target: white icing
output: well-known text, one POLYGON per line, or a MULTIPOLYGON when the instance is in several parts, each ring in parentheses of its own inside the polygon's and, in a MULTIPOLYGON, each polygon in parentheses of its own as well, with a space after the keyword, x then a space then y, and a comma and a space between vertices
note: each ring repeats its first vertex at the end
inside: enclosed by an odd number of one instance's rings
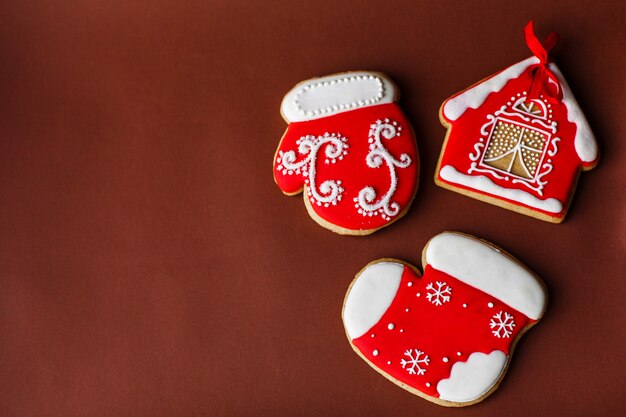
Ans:
POLYGON ((550 63, 549 68, 557 77, 560 81, 563 95, 562 100, 567 109, 568 120, 577 126, 574 142, 575 149, 580 159, 584 162, 591 162, 595 161, 598 155, 598 149, 595 137, 591 130, 587 120, 579 106, 567 82, 558 68, 554 63, 550 63))
POLYGON ((309 135, 299 138, 296 142, 298 153, 305 156, 302 160, 297 161, 298 157, 293 149, 285 152, 279 151, 277 160, 278 164, 276 169, 286 175, 304 175, 307 187, 307 194, 311 203, 326 207, 335 206, 340 202, 344 191, 341 180, 327 180, 317 185, 317 161, 320 149, 324 147, 325 164, 335 163, 343 159, 348 152, 347 139, 334 133, 326 133, 321 136, 315 136, 309 135))
POLYGON ((388 140, 390 140, 401 135, 401 127, 398 127, 396 122, 385 119, 384 121, 378 120, 370 126, 369 137, 369 152, 365 159, 369 168, 379 168, 385 164, 389 170, 390 184, 388 191, 379 199, 376 190, 371 186, 367 186, 360 190, 358 196, 354 198, 355 206, 358 210, 358 213, 364 216, 370 216, 380 215, 384 220, 389 220, 394 216, 398 214, 401 208, 397 202, 390 202, 396 190, 398 181, 396 171, 396 167, 401 168, 407 168, 412 162, 408 154, 402 153, 398 160, 382 145, 381 136, 388 140))
POLYGON ((426 288, 428 291, 426 296, 429 301, 436 306, 440 306, 445 303, 450 301, 452 289, 444 282, 440 282, 438 281, 433 284, 432 282, 427 285, 426 288))
MULTIPOLYGON (((479 83, 447 101, 443 108, 443 114, 448 120, 455 121, 469 108, 477 109, 485 101, 489 94, 500 91, 509 80, 519 77, 530 65, 538 64, 539 60, 533 56, 507 68, 503 71, 479 83)), ((561 85, 563 103, 566 107, 568 120, 577 126, 574 142, 575 149, 580 159, 584 162, 594 162, 598 155, 597 143, 587 121, 562 73, 554 63, 549 63, 548 67, 557 77, 561 85)))
POLYGON ((546 303, 546 294, 538 279, 528 270, 512 259, 477 239, 454 233, 443 233, 436 236, 429 241, 425 255, 426 263, 438 270, 446 273, 486 293, 503 302, 534 320, 538 319, 544 311, 546 303))
POLYGON ((368 106, 394 102, 396 97, 396 89, 392 82, 381 74, 364 71, 359 71, 333 75, 307 80, 299 84, 287 93, 282 102, 281 111, 288 122, 296 122, 316 119, 351 110, 368 106))
POLYGON ((437 391, 442 399, 447 401, 463 403, 473 401, 485 394, 495 385, 505 368, 507 361, 507 357, 505 353, 499 350, 495 350, 488 355, 480 352, 475 352, 470 355, 466 362, 457 362, 452 366, 450 378, 441 380, 437 385, 437 391))
POLYGON ((392 323, 389 323, 387 327, 388 327, 389 330, 393 330, 395 327, 396 326, 392 323))
POLYGON ((546 111, 549 105, 540 100, 532 100, 532 105, 525 104, 527 91, 517 94, 520 98, 514 103, 515 97, 494 113, 487 115, 487 121, 480 129, 482 136, 474 146, 474 151, 468 155, 472 163, 467 173, 480 172, 499 179, 521 184, 536 192, 539 196, 543 196, 543 188, 549 182, 542 179, 553 170, 552 160, 545 157, 546 153, 550 156, 555 156, 558 150, 556 143, 561 139, 552 135, 557 132, 557 122, 551 120, 551 111, 546 111), (542 137, 546 142, 541 150, 526 144, 525 131, 529 134, 532 141, 542 137), (509 165, 506 170, 494 167, 490 162, 499 160, 513 154, 509 165), (519 161, 526 172, 527 176, 519 176, 511 171, 515 160, 519 161), (543 119, 522 110, 540 106, 540 112, 546 109, 543 115, 543 119), (506 111, 512 108, 514 113, 506 111), (529 169, 527 163, 534 167, 529 169), (538 123, 541 127, 533 126, 538 123), (520 110, 519 106, 525 106, 520 110), (551 145, 554 149, 548 149, 551 145))
POLYGON ((491 320, 489 325, 492 330, 493 335, 499 338, 509 338, 513 332, 514 328, 516 325, 513 316, 507 312, 501 311, 494 315, 491 320))
POLYGON ((534 56, 529 58, 511 66, 497 74, 464 91, 446 102, 443 109, 443 113, 447 119, 452 121, 456 120, 469 108, 475 109, 481 106, 484 102, 489 94, 500 91, 506 84, 510 80, 518 77, 525 71, 528 66, 539 63, 539 60, 534 56))
POLYGON ((404 265, 393 262, 380 262, 368 266, 356 279, 346 298, 343 317, 344 326, 350 338, 355 339, 363 335, 377 323, 390 306, 399 288, 402 275, 404 271, 404 265))
POLYGON ((447 165, 441 169, 439 174, 444 180, 461 185, 524 204, 528 206, 546 211, 552 213, 560 213, 563 209, 563 204, 558 200, 554 198, 550 198, 543 200, 536 197, 524 191, 517 189, 509 189, 499 186, 483 175, 476 176, 472 176, 460 173, 453 166, 447 165))
POLYGON ((422 351, 415 349, 409 349, 404 352, 404 356, 407 356, 408 359, 401 359, 400 361, 402 368, 406 370, 410 375, 424 375, 426 371, 426 366, 428 366, 430 361, 429 357, 422 351))

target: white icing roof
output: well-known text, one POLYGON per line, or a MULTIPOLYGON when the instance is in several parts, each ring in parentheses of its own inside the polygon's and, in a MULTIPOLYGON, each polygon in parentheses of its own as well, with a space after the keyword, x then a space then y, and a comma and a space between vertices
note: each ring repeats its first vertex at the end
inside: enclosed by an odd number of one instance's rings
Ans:
POLYGON ((539 60, 533 56, 516 64, 515 64, 469 88, 447 100, 444 104, 443 113, 448 120, 455 121, 469 108, 475 109, 481 106, 489 94, 500 91, 506 84, 509 80, 517 78, 525 71, 528 66, 539 63, 539 60))
POLYGON ((568 116, 568 120, 572 123, 576 124, 577 128, 574 145, 577 153, 581 160, 588 163, 595 161, 598 156, 598 150, 596 141, 593 133, 569 86, 567 82, 558 68, 554 63, 550 63, 549 68, 557 77, 560 81, 563 93, 562 100, 567 109, 568 116))
POLYGON ((397 90, 393 82, 383 74, 377 72, 355 71, 306 80, 300 83, 290 90, 284 98, 281 105, 281 113, 288 122, 296 122, 316 119, 347 111, 369 106, 394 102, 397 95, 397 90))
MULTIPOLYGON (((481 106, 489 94, 500 91, 509 80, 519 77, 530 65, 536 64, 540 61, 536 57, 532 56, 507 68, 491 77, 486 79, 449 99, 443 105, 443 114, 449 121, 455 121, 469 108, 475 109, 481 106)), ((554 63, 550 63, 549 68, 557 77, 560 81, 563 93, 562 100, 567 109, 568 120, 577 126, 574 142, 576 152, 583 162, 590 163, 596 160, 599 155, 595 138, 584 115, 561 72, 554 63)))
POLYGON ((456 233, 446 232, 436 236, 430 240, 425 251, 425 262, 438 270, 446 273, 490 295, 535 320, 541 316, 546 306, 546 293, 540 281, 527 269, 498 250, 475 238, 456 233))

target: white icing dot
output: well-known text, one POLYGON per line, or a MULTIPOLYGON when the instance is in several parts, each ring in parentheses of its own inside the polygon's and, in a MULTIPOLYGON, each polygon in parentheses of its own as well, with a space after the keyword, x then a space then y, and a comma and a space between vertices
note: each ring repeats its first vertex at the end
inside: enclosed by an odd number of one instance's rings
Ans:
POLYGON ((446 363, 450 360, 446 357, 444 357, 443 360, 444 363, 446 363))
POLYGON ((416 296, 419 297, 422 295, 419 293, 417 293, 416 296))
POLYGON ((457 352, 457 356, 461 356, 461 352, 457 352))
POLYGON ((467 308, 467 304, 464 303, 463 306, 465 308, 467 308))
POLYGON ((410 281, 407 285, 409 286, 407 287, 410 287, 414 284, 411 282, 410 281))
POLYGON ((387 364, 390 365, 391 365, 391 361, 388 361, 387 364))
POLYGON ((401 332, 404 332, 404 330, 402 329, 398 330, 401 332))
POLYGON ((427 386, 425 387, 430 387, 431 385, 431 384, 427 382, 425 385, 427 386))
POLYGON ((379 352, 378 350, 375 350, 372 352, 373 356, 378 356, 379 352))
POLYGON ((374 338, 375 336, 375 334, 371 334, 371 337, 374 338))
POLYGON ((409 312, 410 310, 411 309, 407 308, 406 307, 405 312, 409 312))
POLYGON ((489 302, 488 305, 489 308, 493 308, 494 306, 495 305, 491 302, 489 302))
POLYGON ((388 327, 389 330, 393 330, 395 327, 396 326, 392 323, 389 323, 387 327, 388 327))

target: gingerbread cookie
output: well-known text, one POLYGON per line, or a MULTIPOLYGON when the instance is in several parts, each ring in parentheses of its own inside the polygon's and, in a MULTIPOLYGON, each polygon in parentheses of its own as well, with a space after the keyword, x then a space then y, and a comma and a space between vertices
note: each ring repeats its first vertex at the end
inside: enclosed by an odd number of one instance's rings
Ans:
POLYGON ((534 36, 531 21, 525 28, 526 42, 534 55, 476 84, 446 100, 440 108, 440 120, 448 130, 435 174, 435 182, 440 186, 486 202, 553 223, 562 223, 568 209, 580 172, 592 169, 598 161, 598 150, 594 136, 579 106, 563 76, 555 64, 548 61, 548 53, 558 40, 557 34, 550 34, 543 44, 534 36))
POLYGON ((288 125, 275 154, 273 171, 275 182, 286 195, 295 195, 302 192, 308 213, 320 225, 337 233, 351 235, 367 235, 400 219, 409 208, 417 188, 419 163, 414 134, 410 125, 396 101, 399 95, 397 88, 389 78, 381 73, 360 71, 338 74, 304 81, 294 87, 283 99, 281 112, 288 125))
POLYGON ((519 338, 543 316, 547 301, 547 293, 541 280, 517 260, 492 244, 471 236, 452 232, 446 232, 433 237, 424 248, 422 259, 424 270, 423 277, 415 267, 396 259, 380 259, 370 263, 356 275, 346 294, 342 316, 346 333, 352 347, 371 367, 399 386, 412 393, 441 405, 455 407, 470 405, 481 401, 495 391, 505 374, 515 346, 519 338))

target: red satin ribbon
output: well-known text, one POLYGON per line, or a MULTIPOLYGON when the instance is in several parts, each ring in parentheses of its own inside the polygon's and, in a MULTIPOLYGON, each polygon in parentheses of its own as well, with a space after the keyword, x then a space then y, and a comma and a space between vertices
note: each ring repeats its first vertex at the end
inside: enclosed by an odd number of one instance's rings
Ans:
POLYGON ((524 29, 524 33, 527 45, 534 55, 538 58, 540 62, 530 68, 533 79, 529 88, 528 97, 532 99, 537 99, 542 94, 551 98, 558 100, 562 99, 562 94, 559 80, 553 72, 548 67, 548 55, 550 50, 555 46, 559 39, 558 35, 553 32, 548 35, 542 44, 535 34, 533 28, 533 21, 529 21, 524 29))

